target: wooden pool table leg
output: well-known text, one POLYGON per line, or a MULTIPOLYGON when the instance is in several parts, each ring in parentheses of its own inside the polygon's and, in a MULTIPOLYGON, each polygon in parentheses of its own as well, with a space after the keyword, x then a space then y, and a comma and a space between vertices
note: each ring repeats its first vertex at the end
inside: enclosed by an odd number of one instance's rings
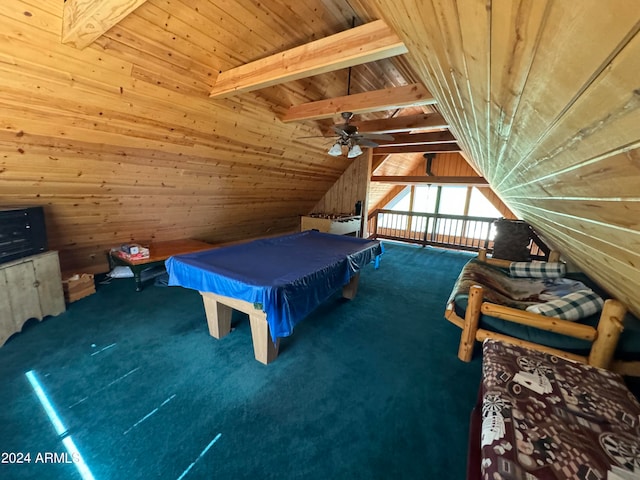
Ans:
POLYGON ((350 300, 354 298, 357 292, 359 282, 360 272, 357 272, 351 279, 349 283, 344 286, 342 292, 342 297, 350 300))
POLYGON ((201 293, 205 309, 210 335, 218 339, 222 338, 230 333, 231 327, 232 308, 229 306, 219 302, 212 296, 203 294, 201 293))
POLYGON ((278 338, 275 343, 272 340, 268 323, 264 312, 260 311, 261 312, 249 313, 255 359, 264 364, 268 364, 277 358, 280 339, 278 338))
POLYGON ((230 332, 231 319, 233 308, 249 315, 255 356, 256 360, 267 365, 278 357, 279 339, 274 343, 271 337, 267 316, 265 312, 256 308, 252 303, 207 292, 200 292, 203 299, 210 334, 219 340, 230 332))

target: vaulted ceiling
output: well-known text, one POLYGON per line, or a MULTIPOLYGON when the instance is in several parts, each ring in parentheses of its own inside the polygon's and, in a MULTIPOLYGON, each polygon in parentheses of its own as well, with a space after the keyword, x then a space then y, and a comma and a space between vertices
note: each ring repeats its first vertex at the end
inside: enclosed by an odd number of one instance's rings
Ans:
MULTIPOLYGON (((300 215, 309 211, 349 165, 348 158, 327 156, 327 138, 307 138, 326 134, 339 116, 287 121, 291 106, 416 84, 432 94, 435 103, 362 113, 354 119, 364 131, 380 120, 439 115, 474 168, 487 178, 498 195, 520 216, 530 222, 569 259, 640 314, 640 303, 635 294, 640 281, 638 188, 640 184, 638 82, 640 51, 640 15, 636 3, 622 0, 568 2, 559 0, 304 0, 146 0, 59 0, 16 0, 0 3, 0 204, 45 204, 51 245, 60 251, 64 270, 105 268, 105 250, 124 241, 190 237, 221 242, 292 230, 300 215), (381 19, 405 47, 408 53, 359 64, 345 52, 356 43, 339 43, 331 61, 338 70, 319 69, 322 73, 218 97, 209 96, 236 69, 381 19)), ((284 76, 304 62, 300 60, 280 65, 284 76)))

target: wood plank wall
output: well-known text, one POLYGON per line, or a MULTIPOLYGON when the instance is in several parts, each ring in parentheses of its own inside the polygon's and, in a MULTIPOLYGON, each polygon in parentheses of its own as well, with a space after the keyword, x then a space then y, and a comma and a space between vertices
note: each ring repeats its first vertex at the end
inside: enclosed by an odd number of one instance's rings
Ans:
POLYGON ((347 158, 349 164, 345 171, 313 208, 310 213, 345 214, 354 214, 356 201, 362 201, 363 212, 366 212, 369 198, 369 188, 371 173, 371 149, 366 149, 364 154, 352 160, 347 158))
MULTIPOLYGON (((323 139, 299 139, 322 133, 315 122, 283 124, 278 117, 291 105, 345 94, 347 71, 334 72, 226 100, 210 100, 207 95, 219 71, 349 28, 353 11, 342 1, 274 2, 259 6, 246 2, 221 2, 185 0, 149 0, 84 51, 60 43, 63 1, 11 0, 0 5, 0 206, 45 205, 50 248, 59 250, 63 271, 107 271, 106 250, 125 242, 194 238, 219 243, 295 230, 301 214, 307 214, 347 167, 344 160, 327 156, 323 139)), ((355 92, 398 84, 398 72, 389 61, 353 68, 351 89, 355 92)))
POLYGON ((638 194, 640 183, 640 10, 636 1, 621 0, 568 2, 548 0, 469 0, 454 2, 443 0, 375 0, 375 13, 394 27, 409 47, 410 62, 423 82, 437 99, 439 107, 468 157, 512 210, 535 227, 558 250, 634 311, 640 315, 640 198, 638 194))

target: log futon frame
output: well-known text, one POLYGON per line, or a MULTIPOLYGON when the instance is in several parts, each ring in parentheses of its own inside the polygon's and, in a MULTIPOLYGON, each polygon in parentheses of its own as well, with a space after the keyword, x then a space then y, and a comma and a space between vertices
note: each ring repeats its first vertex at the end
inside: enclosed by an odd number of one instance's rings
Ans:
MULTIPOLYGON (((552 354, 564 358, 615 371, 623 375, 640 376, 640 361, 626 362, 613 360, 619 337, 623 330, 623 320, 626 313, 626 306, 614 299, 606 299, 596 329, 592 326, 541 315, 518 309, 483 301, 483 286, 475 285, 470 288, 467 307, 463 318, 456 314, 454 300, 449 303, 445 311, 445 318, 462 329, 461 339, 457 356, 463 361, 468 362, 472 359, 475 341, 481 341, 490 338, 552 354), (508 321, 592 342, 588 356, 584 356, 524 340, 507 335, 480 328, 480 318, 482 314, 508 321)), ((511 262, 506 260, 487 258, 486 251, 481 250, 478 255, 478 260, 500 267, 508 268, 511 262)), ((549 261, 558 261, 559 257, 556 252, 550 252, 549 261)))

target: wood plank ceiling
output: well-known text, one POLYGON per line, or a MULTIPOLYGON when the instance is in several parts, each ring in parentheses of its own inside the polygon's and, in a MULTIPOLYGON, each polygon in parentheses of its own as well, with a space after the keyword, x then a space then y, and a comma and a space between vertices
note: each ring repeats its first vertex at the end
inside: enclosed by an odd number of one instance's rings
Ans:
MULTIPOLYGON (((275 54, 350 30, 357 15, 345 0, 275 1, 115 0, 98 4, 84 0, 61 2, 22 0, 0 4, 0 41, 1 129, 0 198, 1 205, 45 204, 51 248, 60 250, 63 270, 106 270, 105 250, 124 242, 193 237, 220 243, 296 229, 299 216, 308 212, 349 165, 347 158, 326 156, 327 139, 299 139, 323 134, 339 117, 317 122, 282 123, 281 119, 291 106, 416 83, 410 67, 402 57, 353 66, 350 81, 346 68, 220 100, 208 98, 220 74, 275 54), (106 32, 95 39, 92 29, 106 32)), ((373 120, 388 114, 369 113, 361 118, 373 120)), ((433 111, 425 107, 412 113, 433 111)))
POLYGON ((375 0, 373 13, 391 24, 409 47, 409 58, 419 77, 438 100, 438 106, 467 155, 511 209, 530 223, 570 260, 640 315, 640 254, 640 76, 640 11, 637 2, 621 0, 568 2, 548 0, 518 1, 375 0))
MULTIPOLYGON (((375 124, 387 116, 405 124, 427 114, 440 114, 468 158, 510 208, 535 226, 558 250, 640 314, 640 238, 639 234, 640 138, 639 119, 640 15, 636 2, 627 0, 582 0, 579 5, 563 0, 269 0, 112 0, 103 4, 136 8, 82 50, 61 42, 63 1, 13 0, 0 5, 0 205, 46 204, 51 247, 60 250, 64 270, 96 271, 105 268, 105 250, 122 242, 187 237, 223 242, 295 229, 299 215, 309 211, 349 165, 347 158, 326 156, 327 139, 299 139, 324 133, 338 118, 285 123, 281 120, 291 106, 345 96, 349 74, 345 68, 221 99, 208 98, 221 73, 350 29, 354 17, 358 26, 382 19, 407 47, 409 53, 352 67, 350 95, 421 83, 438 103, 405 110, 367 113, 356 119, 362 130, 391 128, 375 124)), ((81 9, 95 2, 72 0, 81 9)))
MULTIPOLYGON (((256 2, 250 1, 148 0, 83 49, 84 39, 62 44, 63 1, 21 0, 0 3, 0 123, 0 205, 45 204, 51 248, 60 250, 63 270, 106 270, 106 250, 123 242, 193 237, 219 243, 293 230, 350 163, 345 157, 328 157, 326 138, 299 139, 320 134, 336 121, 283 123, 280 119, 291 106, 345 95, 349 71, 342 69, 220 100, 208 98, 220 73, 283 51, 351 29, 355 13, 344 0, 284 1, 256 2)), ((352 67, 350 94, 413 84, 415 79, 405 59, 393 58, 352 67)), ((89 11, 93 1, 73 1, 76 12, 89 11)), ((384 115, 372 113, 363 118, 374 119, 384 115)), ((103 3, 116 11, 115 1, 103 3)), ((119 5, 142 3, 119 0, 119 5)))

